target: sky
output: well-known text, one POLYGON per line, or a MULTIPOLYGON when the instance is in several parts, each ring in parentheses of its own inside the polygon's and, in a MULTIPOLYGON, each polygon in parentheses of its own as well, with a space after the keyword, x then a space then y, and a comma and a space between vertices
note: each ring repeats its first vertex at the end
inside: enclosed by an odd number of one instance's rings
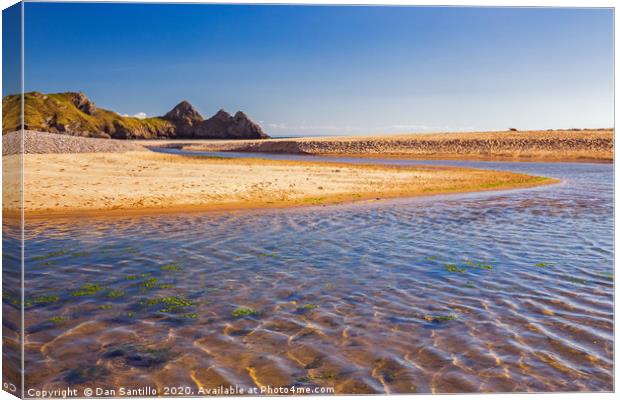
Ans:
POLYGON ((83 91, 99 106, 127 115, 162 115, 182 100, 188 100, 206 118, 223 108, 232 113, 241 109, 273 136, 375 134, 388 133, 591 127, 613 127, 613 16, 612 9, 308 6, 255 6, 243 5, 25 3, 25 91, 56 92, 83 91))

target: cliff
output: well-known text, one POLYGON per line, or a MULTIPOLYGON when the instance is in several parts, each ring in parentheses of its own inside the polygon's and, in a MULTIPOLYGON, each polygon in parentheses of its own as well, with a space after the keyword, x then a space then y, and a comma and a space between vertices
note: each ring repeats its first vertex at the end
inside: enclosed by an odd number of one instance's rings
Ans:
MULTIPOLYGON (((25 129, 87 137, 126 139, 164 139, 168 138, 225 139, 257 139, 268 138, 259 125, 254 122, 241 111, 232 116, 222 109, 206 121, 189 102, 183 101, 162 117, 141 118, 123 116, 115 112, 97 107, 84 93, 71 92, 51 94, 44 94, 37 92, 25 93, 24 99, 25 129)), ((20 102, 19 95, 3 97, 3 133, 19 130, 20 102)))

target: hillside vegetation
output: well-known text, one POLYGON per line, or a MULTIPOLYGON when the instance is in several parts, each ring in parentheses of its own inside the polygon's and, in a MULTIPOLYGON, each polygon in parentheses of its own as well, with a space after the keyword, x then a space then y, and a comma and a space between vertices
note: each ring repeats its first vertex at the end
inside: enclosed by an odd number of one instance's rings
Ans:
MULTIPOLYGON (((24 95, 25 130, 39 131, 87 137, 125 139, 188 138, 242 138, 246 139, 267 137, 260 128, 239 111, 234 117, 222 110, 209 120, 204 120, 187 101, 182 102, 164 117, 154 117, 142 119, 124 116, 112 111, 96 107, 94 103, 82 93, 70 92, 51 94, 44 94, 37 92, 29 92, 24 95)), ((3 97, 3 133, 19 130, 21 107, 19 94, 3 97)))

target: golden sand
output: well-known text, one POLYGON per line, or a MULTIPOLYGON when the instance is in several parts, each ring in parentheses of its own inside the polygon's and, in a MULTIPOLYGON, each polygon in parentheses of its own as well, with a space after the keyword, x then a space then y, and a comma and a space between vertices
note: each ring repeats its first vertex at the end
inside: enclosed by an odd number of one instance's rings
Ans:
MULTIPOLYGON (((220 159, 171 155, 147 152, 121 153, 39 154, 24 155, 25 212, 27 217, 59 214, 157 212, 203 210, 230 210, 234 209, 315 205, 352 201, 534 186, 554 182, 554 180, 513 173, 448 167, 357 165, 334 163, 264 160, 260 159, 220 159)), ((5 189, 3 203, 8 214, 19 211, 19 201, 8 194, 13 191, 5 189)), ((2 161, 8 166, 16 156, 5 156, 2 161)), ((17 182, 5 182, 9 187, 17 182)))

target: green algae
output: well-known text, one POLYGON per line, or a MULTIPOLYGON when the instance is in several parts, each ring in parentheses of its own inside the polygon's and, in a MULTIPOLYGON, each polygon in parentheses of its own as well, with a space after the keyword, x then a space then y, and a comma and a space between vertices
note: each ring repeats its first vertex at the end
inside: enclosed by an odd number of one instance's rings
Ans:
POLYGON ((153 277, 146 280, 138 284, 138 285, 142 291, 150 290, 155 289, 158 285, 158 279, 153 277))
POLYGON ((60 296, 56 295, 48 295, 46 296, 39 296, 32 299, 26 300, 24 306, 27 307, 31 307, 37 305, 42 305, 51 304, 60 301, 60 296))
POLYGON ((232 316, 237 318, 241 317, 252 316, 258 316, 260 312, 255 309, 251 308, 247 308, 239 307, 240 308, 236 308, 232 313, 232 316))
POLYGON ((66 321, 69 318, 62 316, 54 316, 50 318, 49 317, 48 321, 54 324, 59 324, 66 321))
POLYGON ((39 261, 45 260, 54 257, 56 257, 65 255, 67 253, 66 250, 62 249, 64 250, 60 250, 52 252, 46 253, 47 254, 41 256, 33 257, 32 260, 39 261))
POLYGON ((569 276, 563 276, 566 280, 573 283, 582 284, 586 284, 587 282, 583 279, 573 277, 569 276))
POLYGON ((102 286, 98 284, 86 283, 78 290, 71 293, 71 296, 76 297, 78 297, 94 295, 103 290, 102 286))
POLYGON ((492 270, 493 268, 494 267, 485 261, 480 262, 476 261, 469 260, 464 263, 470 267, 482 269, 492 270))
POLYGON ((119 298, 125 296, 125 292, 121 290, 112 290, 108 292, 107 297, 110 298, 114 299, 115 298, 119 298))
POLYGON ((310 303, 302 306, 297 306, 296 308, 299 310, 309 310, 319 308, 319 305, 314 304, 310 303))
POLYGON ((102 305, 98 308, 101 310, 108 310, 112 309, 112 306, 110 305, 102 305))
POLYGON ((170 263, 163 266, 161 268, 162 271, 181 271, 182 269, 181 267, 174 263, 170 263))
POLYGON ((279 257, 277 256, 279 255, 275 252, 271 252, 273 253, 260 253, 256 256, 264 258, 266 257, 275 258, 279 257))
POLYGON ((150 273, 141 273, 143 274, 130 275, 126 276, 126 279, 129 280, 136 280, 140 278, 145 278, 150 276, 152 274, 150 273))
POLYGON ((449 264, 445 264, 445 267, 448 272, 459 273, 463 273, 467 271, 467 269, 465 268, 460 268, 455 264, 447 263, 449 264))
POLYGON ((150 299, 144 300, 143 303, 149 306, 155 306, 153 305, 164 306, 158 311, 163 312, 172 312, 177 310, 183 308, 189 307, 195 304, 190 300, 175 296, 169 296, 167 297, 161 297, 150 299))
POLYGON ((9 302, 11 304, 16 307, 20 307, 21 305, 21 298, 17 296, 11 294, 6 291, 3 291, 2 295, 2 299, 5 301, 9 302))
POLYGON ((533 265, 540 268, 543 268, 551 266, 556 264, 553 262, 540 262, 533 265))

